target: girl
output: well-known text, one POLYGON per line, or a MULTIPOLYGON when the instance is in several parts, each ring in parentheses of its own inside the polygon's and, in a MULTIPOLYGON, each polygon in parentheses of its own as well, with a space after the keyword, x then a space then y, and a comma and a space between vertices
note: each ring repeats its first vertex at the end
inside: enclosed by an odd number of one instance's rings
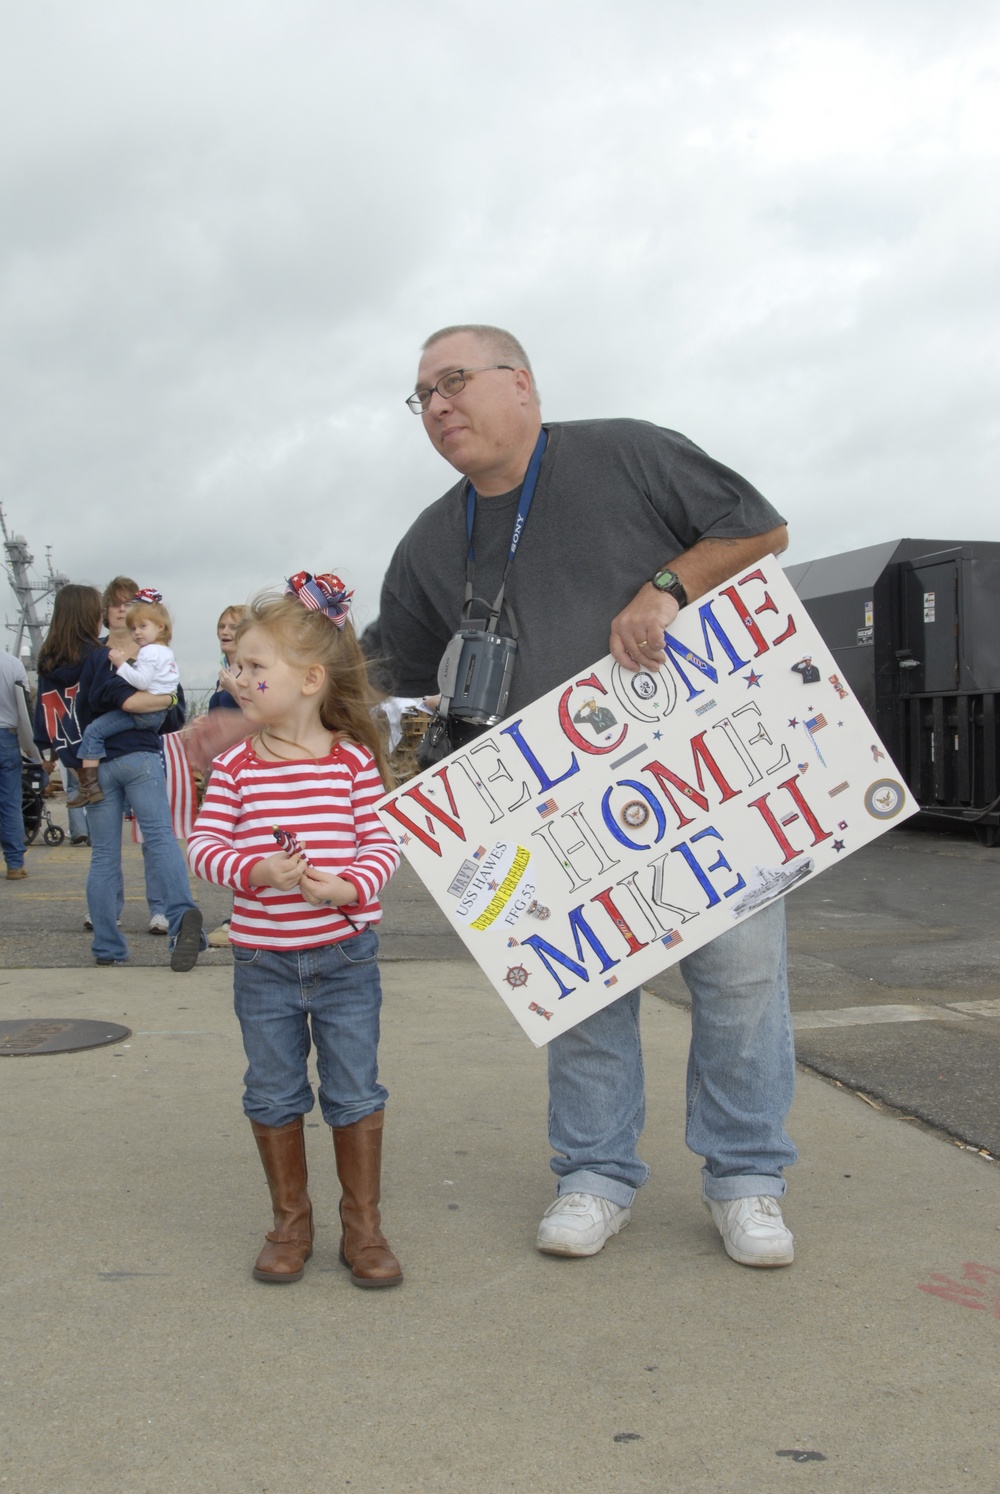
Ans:
POLYGON ((391 780, 371 710, 377 699, 348 616, 350 596, 337 576, 293 576, 285 595, 257 598, 237 630, 237 675, 240 706, 257 733, 216 757, 203 806, 189 842, 189 862, 197 875, 236 891, 230 936, 233 951, 235 1004, 248 1060, 243 1101, 269 1186, 275 1221, 252 1272, 262 1282, 283 1283, 300 1280, 313 1243, 312 1207, 308 1196, 303 1117, 315 1104, 306 1069, 311 1038, 317 1049, 320 1106, 333 1135, 336 1164, 342 1189, 340 1258, 359 1287, 390 1287, 402 1281, 402 1269, 381 1232, 379 1208, 382 1129, 387 1092, 377 1079, 377 1050, 381 993, 377 963, 378 894, 398 865, 400 851, 371 808, 391 780))
MULTIPOLYGON (((169 646, 172 635, 171 619, 162 604, 162 594, 150 588, 139 592, 127 612, 125 620, 137 649, 136 659, 129 659, 120 648, 109 647, 109 658, 118 675, 136 690, 167 696, 170 703, 175 703, 179 674, 175 656, 169 646)), ((92 721, 83 734, 80 749, 79 791, 67 804, 71 808, 79 808, 104 799, 98 780, 98 763, 106 756, 105 745, 107 737, 140 728, 157 729, 163 725, 168 711, 164 709, 155 712, 131 715, 124 711, 109 711, 92 721)))

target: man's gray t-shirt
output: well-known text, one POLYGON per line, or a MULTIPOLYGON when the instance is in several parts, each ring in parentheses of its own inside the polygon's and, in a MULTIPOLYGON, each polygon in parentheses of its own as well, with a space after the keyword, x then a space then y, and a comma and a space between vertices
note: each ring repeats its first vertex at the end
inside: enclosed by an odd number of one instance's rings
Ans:
MULTIPOLYGON (((743 478, 705 454, 684 436, 646 422, 622 419, 545 424, 549 438, 531 507, 507 581, 506 595, 517 621, 519 642, 507 712, 511 715, 607 653, 611 622, 655 571, 704 538, 744 538, 763 533, 784 522, 771 505, 743 478)), ((392 691, 403 696, 435 692, 440 655, 461 622, 467 564, 466 483, 464 478, 418 517, 393 554, 383 587, 377 641, 392 691)), ((474 527, 475 594, 491 604, 498 592, 509 550, 520 489, 507 495, 478 499, 474 527)), ((498 631, 510 632, 504 616, 498 631)))

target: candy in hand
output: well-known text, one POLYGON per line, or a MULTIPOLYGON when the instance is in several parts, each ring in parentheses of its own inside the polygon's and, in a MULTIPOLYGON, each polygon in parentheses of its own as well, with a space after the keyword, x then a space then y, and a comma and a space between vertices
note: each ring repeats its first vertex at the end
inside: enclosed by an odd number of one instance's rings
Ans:
POLYGON ((292 855, 300 854, 304 857, 307 866, 311 865, 297 836, 292 832, 286 830, 276 824, 273 828, 273 834, 279 848, 292 855))

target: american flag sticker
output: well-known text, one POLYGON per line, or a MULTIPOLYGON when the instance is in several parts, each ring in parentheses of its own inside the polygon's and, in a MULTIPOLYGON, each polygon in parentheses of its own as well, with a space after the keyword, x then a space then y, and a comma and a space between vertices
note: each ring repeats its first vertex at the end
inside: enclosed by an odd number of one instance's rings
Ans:
POLYGON ((544 818, 556 812, 557 808, 556 801, 551 797, 538 805, 536 807, 539 816, 544 818))
POLYGON ((805 726, 808 731, 814 732, 827 726, 827 720, 823 714, 819 713, 805 721, 805 726))

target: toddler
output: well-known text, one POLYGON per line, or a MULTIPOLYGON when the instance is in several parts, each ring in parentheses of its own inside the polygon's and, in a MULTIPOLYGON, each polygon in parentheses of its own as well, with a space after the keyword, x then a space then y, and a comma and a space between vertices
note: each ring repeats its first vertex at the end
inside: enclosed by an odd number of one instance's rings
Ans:
POLYGON ((308 1191, 303 1119, 316 1103, 306 1067, 311 1045, 316 1047, 321 1112, 331 1130, 342 1195, 339 1257, 357 1287, 386 1288, 402 1282, 402 1269, 382 1232, 379 1208, 383 1125, 387 1091, 378 1078, 377 1056, 381 1000, 375 927, 381 915, 378 894, 398 865, 401 853, 372 807, 391 782, 372 709, 377 699, 348 616, 350 596, 337 576, 298 573, 283 596, 257 598, 237 628, 236 681, 240 707, 255 734, 215 757, 204 801, 187 848, 196 875, 235 891, 231 927, 235 1005, 248 1062, 243 1099, 270 1191, 274 1222, 251 1273, 260 1282, 285 1284, 299 1280, 313 1248, 313 1216, 308 1191))

